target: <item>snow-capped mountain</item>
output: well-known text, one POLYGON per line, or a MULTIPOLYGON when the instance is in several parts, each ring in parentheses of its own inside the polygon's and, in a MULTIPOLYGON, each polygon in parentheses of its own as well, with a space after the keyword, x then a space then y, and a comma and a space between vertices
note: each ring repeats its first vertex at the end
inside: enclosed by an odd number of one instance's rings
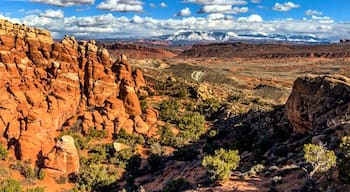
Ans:
POLYGON ((207 32, 189 31, 179 31, 171 35, 164 35, 159 37, 160 39, 170 41, 190 41, 194 42, 201 41, 228 41, 238 35, 234 34, 236 33, 230 32, 226 33, 222 32, 207 32))
POLYGON ((215 42, 238 41, 246 41, 269 42, 281 42, 314 43, 330 43, 331 41, 327 39, 319 38, 314 35, 290 35, 290 36, 279 34, 266 34, 262 33, 256 34, 237 34, 233 32, 209 32, 187 31, 179 31, 175 33, 170 35, 165 35, 157 37, 154 37, 154 39, 163 40, 169 41, 175 43, 190 43, 188 44, 199 42, 215 42))

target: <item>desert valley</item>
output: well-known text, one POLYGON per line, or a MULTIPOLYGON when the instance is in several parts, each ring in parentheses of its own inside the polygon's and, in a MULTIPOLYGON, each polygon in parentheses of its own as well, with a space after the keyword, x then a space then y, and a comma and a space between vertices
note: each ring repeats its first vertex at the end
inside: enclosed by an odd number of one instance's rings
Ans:
POLYGON ((304 44, 279 42, 261 43, 240 41, 220 43, 178 44, 170 45, 160 42, 121 42, 106 40, 83 40, 67 35, 62 39, 53 39, 49 30, 31 27, 0 19, 0 192, 24 191, 39 192, 46 191, 160 191, 169 192, 186 191, 190 192, 219 191, 350 191, 350 43, 304 44))

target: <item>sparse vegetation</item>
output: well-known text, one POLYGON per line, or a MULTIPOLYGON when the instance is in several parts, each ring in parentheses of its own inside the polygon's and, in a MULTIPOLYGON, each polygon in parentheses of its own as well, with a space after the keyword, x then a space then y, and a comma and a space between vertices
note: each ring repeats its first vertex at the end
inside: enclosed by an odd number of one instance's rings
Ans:
POLYGON ((209 98, 203 101, 200 101, 197 106, 197 110, 208 119, 213 120, 211 119, 215 119, 216 116, 219 111, 225 104, 226 103, 220 102, 214 98, 209 98))
POLYGON ((7 148, 1 143, 0 144, 0 160, 3 160, 7 158, 8 152, 7 148))
POLYGON ((106 138, 107 134, 107 131, 105 130, 97 130, 94 128, 90 128, 85 136, 86 137, 88 137, 96 139, 101 139, 106 138))
POLYGON ((40 169, 38 173, 38 179, 40 180, 44 180, 46 176, 46 171, 45 173, 44 169, 40 169))
POLYGON ((183 117, 179 120, 179 124, 178 124, 180 131, 178 137, 184 138, 184 139, 187 144, 189 141, 194 141, 198 140, 201 135, 205 133, 206 129, 205 128, 205 117, 196 112, 187 112, 189 113, 185 113, 183 117))
POLYGON ((175 146, 176 144, 175 135, 172 130, 172 125, 168 123, 167 122, 164 126, 160 126, 158 129, 158 133, 161 139, 159 140, 160 144, 164 145, 175 146))
POLYGON ((334 151, 328 150, 326 149, 325 145, 321 144, 317 145, 313 144, 305 144, 304 147, 304 157, 306 161, 312 165, 313 169, 309 174, 309 177, 312 178, 315 173, 320 172, 325 172, 336 165, 336 157, 334 151))
POLYGON ((65 175, 62 175, 57 178, 55 178, 55 182, 58 184, 63 184, 67 183, 68 179, 69 178, 65 175))
POLYGON ((78 182, 78 189, 84 191, 104 191, 109 189, 110 185, 114 183, 118 178, 119 173, 115 170, 110 168, 103 165, 89 164, 91 165, 85 165, 85 166, 81 168, 81 172, 77 178, 78 182))
POLYGON ((1 181, 0 182, 0 192, 20 192, 22 191, 22 187, 20 182, 16 180, 12 179, 6 179, 1 181))
POLYGON ((164 120, 165 121, 177 121, 179 116, 179 110, 181 106, 180 103, 175 100, 166 100, 162 102, 159 107, 160 119, 164 120))
POLYGON ((340 145, 341 153, 342 151, 342 156, 339 161, 339 176, 340 180, 344 183, 350 183, 350 137, 348 136, 346 136, 342 138, 342 141, 340 145))
POLYGON ((203 166, 207 167, 209 175, 212 180, 227 180, 231 177, 231 172, 237 168, 239 166, 240 158, 238 150, 231 150, 219 149, 214 152, 214 155, 209 155, 204 157, 202 163, 203 166))
POLYGON ((115 141, 121 143, 131 146, 135 145, 136 144, 144 145, 145 143, 146 142, 144 137, 140 134, 130 134, 126 133, 124 129, 121 129, 116 138, 115 141))
POLYGON ((46 190, 44 188, 40 187, 34 187, 36 188, 31 188, 26 190, 26 192, 43 192, 46 190))

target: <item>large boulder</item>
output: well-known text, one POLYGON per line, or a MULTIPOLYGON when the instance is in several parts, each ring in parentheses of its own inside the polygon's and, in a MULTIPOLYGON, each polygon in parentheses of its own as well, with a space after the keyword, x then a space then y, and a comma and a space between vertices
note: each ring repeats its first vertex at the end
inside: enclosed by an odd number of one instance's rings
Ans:
POLYGON ((295 133, 299 133, 304 134, 323 127, 329 127, 338 122, 350 112, 350 78, 339 75, 332 75, 318 76, 310 75, 310 76, 299 78, 295 81, 292 92, 286 104, 288 118, 292 125, 295 133))
POLYGON ((56 141, 56 145, 55 146, 49 154, 48 153, 44 162, 47 168, 62 172, 62 173, 67 174, 78 173, 80 168, 78 151, 74 143, 74 139, 70 136, 69 135, 65 135, 56 141))

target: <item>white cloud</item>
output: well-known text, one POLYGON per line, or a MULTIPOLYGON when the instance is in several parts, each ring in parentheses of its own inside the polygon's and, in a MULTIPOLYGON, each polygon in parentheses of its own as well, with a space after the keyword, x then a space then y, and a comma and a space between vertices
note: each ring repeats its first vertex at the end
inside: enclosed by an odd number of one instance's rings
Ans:
POLYGON ((244 0, 184 0, 185 3, 193 3, 203 5, 246 5, 248 2, 244 0))
POLYGON ((313 35, 320 38, 328 38, 337 41, 338 39, 347 37, 350 30, 350 25, 347 23, 336 23, 331 17, 323 17, 313 16, 309 18, 301 19, 295 19, 263 20, 260 15, 253 14, 249 16, 235 19, 231 15, 227 15, 220 13, 210 14, 206 17, 189 17, 165 19, 156 19, 148 17, 136 16, 129 18, 124 16, 116 17, 110 13, 101 15, 80 17, 77 16, 67 17, 60 19, 45 17, 41 17, 37 15, 29 15, 22 18, 10 18, 5 16, 0 13, 0 18, 5 18, 13 22, 19 23, 23 23, 27 25, 50 30, 55 38, 60 39, 66 34, 75 35, 76 37, 85 39, 92 38, 98 39, 105 38, 118 38, 134 36, 135 37, 145 37, 156 36, 175 33, 177 31, 183 30, 206 31, 214 31, 231 32, 237 34, 270 34, 293 35, 313 35))
POLYGON ((102 2, 97 6, 97 9, 107 10, 109 11, 128 12, 143 12, 143 4, 141 1, 137 0, 106 0, 102 2))
POLYGON ((56 10, 48 9, 46 10, 42 13, 38 14, 42 17, 55 18, 64 18, 64 12, 60 9, 56 10))
POLYGON ((319 11, 315 10, 307 9, 309 10, 305 11, 305 14, 309 16, 316 15, 323 15, 323 13, 319 11))
POLYGON ((191 14, 191 12, 189 8, 187 7, 183 9, 178 13, 177 12, 176 16, 190 16, 191 14))
POLYGON ((38 9, 24 10, 26 9, 19 9, 18 11, 19 13, 28 14, 28 15, 31 14, 37 14, 42 12, 42 10, 38 9))
POLYGON ((29 0, 32 2, 48 4, 58 6, 71 6, 87 4, 94 4, 95 2, 95 0, 29 0))
POLYGON ((0 19, 1 19, 7 20, 14 23, 23 23, 19 20, 21 19, 14 18, 11 18, 7 16, 3 15, 4 14, 0 12, 0 19))
POLYGON ((151 3, 148 5, 152 8, 156 8, 156 4, 155 3, 151 3))
POLYGON ((191 3, 198 4, 202 6, 198 13, 217 13, 232 14, 245 13, 248 11, 248 7, 233 7, 235 6, 248 4, 248 2, 244 0, 184 0, 184 3, 191 3))
POLYGON ((327 16, 322 17, 314 16, 314 14, 311 18, 312 20, 319 21, 317 22, 328 24, 326 23, 330 24, 334 23, 334 20, 331 18, 327 16))
POLYGON ((261 3, 261 0, 251 0, 252 3, 261 3))
POLYGON ((164 2, 161 2, 160 5, 160 7, 164 8, 169 6, 164 2))
POLYGON ((263 20, 261 16, 256 14, 253 14, 247 17, 240 17, 236 20, 238 21, 245 22, 263 22, 263 20))
POLYGON ((230 5, 204 5, 199 11, 199 13, 222 13, 231 14, 246 13, 248 11, 248 7, 233 7, 230 5))
POLYGON ((225 17, 225 15, 220 13, 215 13, 213 14, 209 14, 208 17, 209 20, 218 20, 226 18, 225 17))
POLYGON ((288 1, 290 2, 286 2, 282 4, 278 3, 275 3, 274 8, 273 6, 273 10, 278 11, 286 12, 291 10, 292 9, 301 7, 299 6, 301 5, 288 1))

